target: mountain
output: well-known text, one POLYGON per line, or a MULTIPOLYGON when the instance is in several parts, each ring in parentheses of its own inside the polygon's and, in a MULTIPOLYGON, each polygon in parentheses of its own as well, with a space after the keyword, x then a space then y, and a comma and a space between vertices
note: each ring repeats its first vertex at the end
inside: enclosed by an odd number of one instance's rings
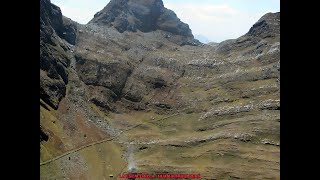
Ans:
POLYGON ((218 48, 218 52, 231 53, 234 51, 239 51, 248 47, 256 45, 257 49, 255 50, 261 51, 267 43, 267 41, 271 40, 275 42, 279 42, 280 40, 280 12, 276 13, 268 13, 266 14, 257 21, 250 29, 246 34, 234 40, 227 40, 220 43, 218 48))
POLYGON ((94 18, 88 24, 95 24, 115 27, 119 32, 130 31, 135 31, 139 30, 143 32, 149 32, 158 29, 170 32, 176 34, 189 37, 193 37, 190 29, 188 25, 180 21, 174 12, 165 8, 162 1, 156 0, 111 0, 111 2, 102 10, 94 15, 94 18))
POLYGON ((174 12, 164 7, 162 0, 111 0, 108 5, 99 12, 95 14, 93 19, 88 24, 95 24, 99 26, 113 27, 120 32, 128 31, 135 32, 137 31, 148 32, 159 30, 167 32, 174 35, 179 35, 187 39, 193 40, 193 35, 188 25, 180 21, 180 20, 174 12))
POLYGON ((201 174, 202 179, 280 179, 280 17, 280 13, 268 13, 250 28, 246 34, 236 39, 225 41, 214 46, 203 44, 196 40, 188 26, 179 20, 173 12, 165 8, 161 0, 113 0, 104 8, 86 25, 79 24, 63 16, 59 8, 46 0, 40 0, 40 179, 106 179, 130 172, 142 173, 201 174))
POLYGON ((205 44, 206 44, 210 42, 211 42, 208 38, 203 35, 200 34, 196 34, 195 37, 197 39, 201 42, 205 44))

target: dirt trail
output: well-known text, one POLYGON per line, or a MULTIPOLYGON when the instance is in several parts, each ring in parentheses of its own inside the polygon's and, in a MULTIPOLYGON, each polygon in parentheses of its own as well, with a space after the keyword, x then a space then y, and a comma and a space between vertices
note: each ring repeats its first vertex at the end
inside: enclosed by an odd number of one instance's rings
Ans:
MULTIPOLYGON (((64 154, 58 156, 54 158, 44 162, 40 163, 40 166, 42 166, 57 160, 61 158, 76 152, 95 145, 107 142, 112 141, 117 138, 123 133, 138 127, 144 124, 142 123, 140 123, 120 132, 119 134, 111 138, 106 139, 91 143, 77 148, 64 153, 64 154)), ((162 118, 152 121, 153 122, 164 120, 178 115, 181 113, 177 113, 163 118, 162 118)))

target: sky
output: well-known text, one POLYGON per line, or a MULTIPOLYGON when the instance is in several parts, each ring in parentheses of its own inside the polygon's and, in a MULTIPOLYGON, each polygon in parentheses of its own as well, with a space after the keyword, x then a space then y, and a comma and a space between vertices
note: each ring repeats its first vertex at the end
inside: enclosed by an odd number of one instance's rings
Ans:
MULTIPOLYGON (((252 25, 259 20, 260 17, 269 12, 280 12, 280 0, 163 0, 164 6, 169 9, 173 10, 181 20, 189 25, 193 33, 197 37, 201 37, 212 42, 220 42, 229 39, 235 39, 247 33, 252 25)), ((78 23, 85 24, 91 20, 96 12, 100 11, 105 6, 108 4, 109 0, 51 0, 52 3, 60 7, 63 15, 70 18, 78 23)))

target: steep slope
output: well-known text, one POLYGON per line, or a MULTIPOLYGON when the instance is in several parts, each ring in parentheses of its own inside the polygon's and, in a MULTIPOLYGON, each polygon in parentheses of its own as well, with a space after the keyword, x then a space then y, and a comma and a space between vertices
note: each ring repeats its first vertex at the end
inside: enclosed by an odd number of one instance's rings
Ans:
POLYGON ((75 46, 60 38, 71 49, 66 51, 70 56, 68 68, 68 82, 60 92, 64 92, 55 108, 41 106, 41 126, 49 138, 41 143, 41 179, 51 179, 64 177, 72 179, 108 179, 110 174, 118 175, 129 171, 133 167, 140 173, 200 173, 204 179, 280 179, 280 104, 279 100, 280 60, 280 13, 270 13, 264 16, 242 37, 213 46, 197 44, 189 30, 179 27, 180 22, 175 16, 164 18, 168 10, 164 8, 162 1, 147 1, 113 0, 86 25, 81 25, 69 20, 68 25, 76 30, 75 46), (178 31, 174 32, 159 26, 159 22, 172 21, 178 31), (176 33, 181 31, 189 33, 176 33))
POLYGON ((142 32, 150 32, 158 30, 164 31, 168 33, 166 36, 174 36, 173 41, 179 41, 176 43, 181 43, 193 45, 197 45, 201 44, 199 41, 195 40, 191 31, 188 25, 180 21, 174 12, 164 7, 163 2, 158 0, 111 0, 109 4, 103 9, 99 12, 94 15, 94 18, 87 24, 94 24, 100 26, 109 27, 113 27, 122 33, 126 31, 133 32, 141 31, 142 32))
MULTIPOLYGON (((107 127, 106 123, 99 126, 97 124, 100 119, 95 118, 95 122, 90 122, 90 118, 97 117, 96 111, 92 110, 90 106, 85 99, 81 98, 83 90, 82 84, 73 68, 74 66, 74 57, 73 52, 77 31, 77 24, 71 20, 62 16, 60 9, 48 0, 40 0, 40 98, 40 162, 43 163, 60 155, 88 144, 104 139, 109 138, 109 134, 99 127, 107 127)), ((55 179, 63 177, 67 177, 73 179, 100 179, 110 173, 115 171, 119 171, 123 167, 125 162, 121 157, 121 147, 111 142, 107 142, 100 145, 98 144, 92 148, 88 148, 78 153, 75 152, 53 163, 48 166, 44 165, 40 165, 40 173, 41 179, 55 179), (104 163, 102 162, 115 163, 111 168, 108 163, 104 166, 97 167, 91 165, 104 163)))
POLYGON ((254 46, 256 45, 257 51, 264 48, 267 43, 272 41, 275 42, 279 42, 280 40, 280 12, 276 13, 268 13, 259 19, 250 29, 246 34, 235 40, 228 40, 220 43, 217 51, 220 53, 225 53, 223 54, 238 52, 254 46))
POLYGON ((70 63, 69 57, 67 55, 66 51, 68 47, 62 42, 56 31, 59 31, 63 26, 61 13, 56 6, 50 4, 50 1, 41 1, 40 14, 40 91, 41 99, 52 106, 52 107, 57 108, 58 104, 61 99, 65 94, 65 87, 68 82, 68 74, 66 70, 70 63))

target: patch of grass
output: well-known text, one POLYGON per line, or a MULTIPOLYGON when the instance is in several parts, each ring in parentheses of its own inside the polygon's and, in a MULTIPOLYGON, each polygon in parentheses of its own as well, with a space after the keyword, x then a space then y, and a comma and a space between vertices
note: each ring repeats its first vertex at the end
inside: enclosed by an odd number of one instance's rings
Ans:
POLYGON ((56 117, 56 112, 52 109, 49 111, 41 106, 40 107, 40 125, 47 130, 50 130, 49 138, 47 142, 43 141, 41 145, 40 154, 40 162, 45 161, 50 159, 60 154, 61 154, 62 150, 61 148, 57 147, 57 143, 61 142, 61 139, 57 136, 55 135, 59 134, 62 135, 63 133, 56 117))

